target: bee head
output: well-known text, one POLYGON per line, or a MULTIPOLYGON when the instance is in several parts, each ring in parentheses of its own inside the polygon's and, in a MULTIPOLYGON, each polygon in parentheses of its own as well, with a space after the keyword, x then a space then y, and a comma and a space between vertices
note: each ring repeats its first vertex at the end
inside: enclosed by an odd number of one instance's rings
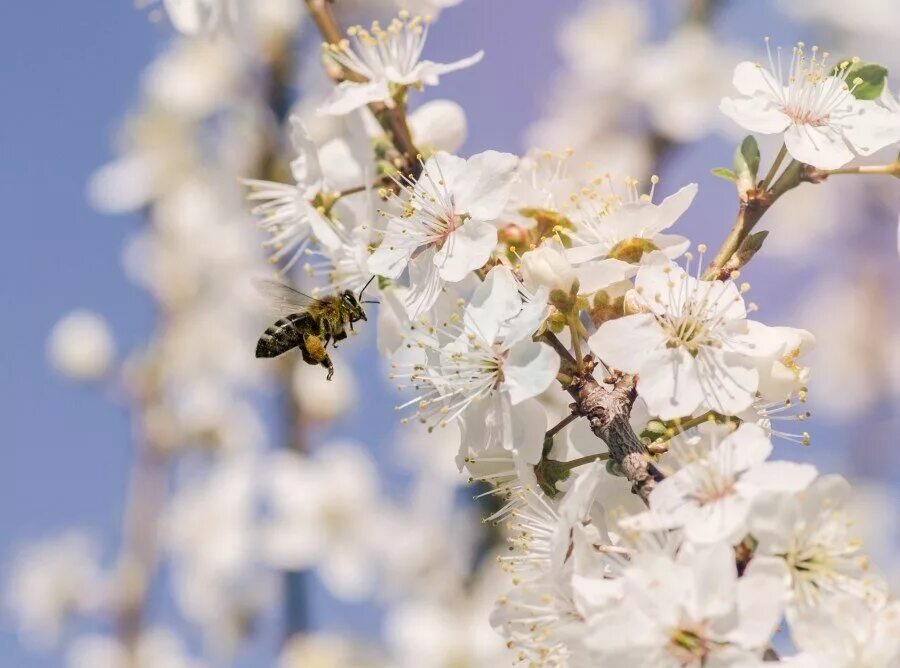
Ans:
POLYGON ((341 300, 343 305, 349 312, 353 320, 361 320, 366 321, 367 319, 364 309, 355 295, 350 290, 346 290, 341 293, 341 300))

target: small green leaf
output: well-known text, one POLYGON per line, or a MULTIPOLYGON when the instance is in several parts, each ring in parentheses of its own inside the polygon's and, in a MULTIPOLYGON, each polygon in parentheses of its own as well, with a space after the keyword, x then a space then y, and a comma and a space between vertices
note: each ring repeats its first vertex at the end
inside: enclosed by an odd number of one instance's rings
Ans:
POLYGON ((738 182, 741 188, 742 192, 749 190, 755 187, 760 161, 760 151, 756 140, 754 136, 748 134, 736 150, 734 156, 734 171, 738 178, 738 182))
POLYGON ((884 66, 874 63, 844 61, 832 70, 833 75, 843 77, 849 86, 854 97, 861 100, 873 100, 878 98, 885 88, 888 72, 884 66))
POLYGON ((732 182, 737 182, 737 175, 731 170, 724 168, 716 168, 711 170, 711 173, 716 176, 732 182))
POLYGON ((742 142, 740 148, 742 156, 750 168, 752 173, 756 175, 758 171, 760 160, 760 150, 756 138, 752 135, 748 135, 742 142))

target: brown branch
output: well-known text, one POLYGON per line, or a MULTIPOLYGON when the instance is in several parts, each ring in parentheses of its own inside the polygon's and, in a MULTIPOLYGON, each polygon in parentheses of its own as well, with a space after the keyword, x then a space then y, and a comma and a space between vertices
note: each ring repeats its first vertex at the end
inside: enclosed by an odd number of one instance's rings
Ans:
POLYGON ((652 463, 645 446, 632 429, 629 420, 631 410, 636 394, 633 377, 623 376, 616 379, 612 389, 607 389, 593 377, 593 361, 587 355, 583 369, 579 369, 573 356, 552 332, 548 331, 537 337, 559 353, 562 361, 560 373, 572 379, 564 388, 574 400, 573 412, 586 418, 594 435, 606 443, 610 458, 616 467, 633 485, 633 491, 646 500, 655 483, 664 478, 658 468, 652 463))

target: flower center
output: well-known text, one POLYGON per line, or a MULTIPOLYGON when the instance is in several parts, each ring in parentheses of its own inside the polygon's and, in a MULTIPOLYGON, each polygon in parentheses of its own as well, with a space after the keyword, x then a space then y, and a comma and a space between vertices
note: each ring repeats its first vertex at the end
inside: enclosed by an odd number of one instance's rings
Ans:
POLYGON ((692 664, 698 659, 702 660, 709 655, 710 645, 705 635, 705 629, 700 625, 687 625, 674 629, 671 633, 669 643, 670 652, 677 657, 679 661, 685 664, 692 664))
POLYGON ((672 348, 680 347, 685 349, 692 355, 696 355, 700 348, 711 343, 710 330, 708 322, 694 314, 690 313, 679 316, 664 316, 660 319, 660 323, 668 336, 667 347, 672 348))

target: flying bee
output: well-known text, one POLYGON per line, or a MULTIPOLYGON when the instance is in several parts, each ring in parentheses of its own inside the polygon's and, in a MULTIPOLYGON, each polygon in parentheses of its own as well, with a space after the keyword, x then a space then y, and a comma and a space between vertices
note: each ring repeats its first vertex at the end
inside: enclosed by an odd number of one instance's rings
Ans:
POLYGON ((296 347, 300 349, 304 361, 311 365, 321 365, 328 370, 327 380, 331 380, 334 372, 333 363, 326 349, 329 342, 336 348, 336 343, 348 338, 347 325, 352 333, 354 322, 367 320, 362 304, 376 301, 362 301, 362 294, 373 280, 374 275, 356 297, 350 289, 319 298, 311 297, 277 281, 263 280, 256 282, 257 288, 266 298, 279 316, 278 320, 264 332, 257 344, 256 358, 271 358, 276 357, 296 347))

